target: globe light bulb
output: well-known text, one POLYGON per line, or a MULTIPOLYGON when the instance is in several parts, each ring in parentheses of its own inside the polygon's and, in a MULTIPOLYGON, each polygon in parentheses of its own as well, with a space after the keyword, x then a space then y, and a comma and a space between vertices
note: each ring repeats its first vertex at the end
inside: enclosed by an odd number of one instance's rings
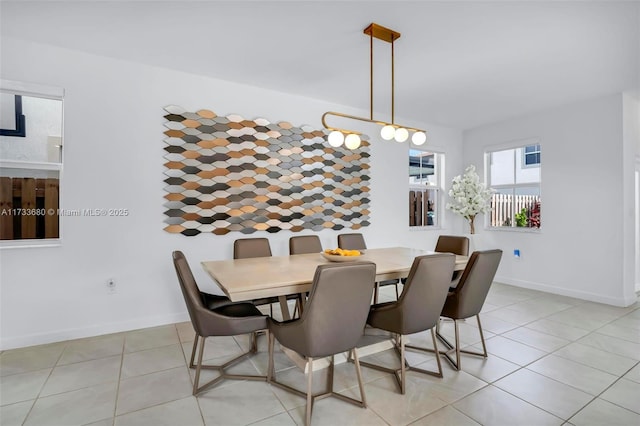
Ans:
POLYGON ((380 132, 381 137, 385 140, 389 140, 393 139, 396 131, 394 127, 390 125, 383 126, 380 132))
POLYGON ((354 134, 348 134, 345 140, 345 146, 350 149, 355 149, 359 147, 361 143, 360 137, 358 135, 354 134))
POLYGON ((398 128, 395 132, 395 140, 400 143, 406 141, 408 138, 409 134, 406 128, 398 128))
POLYGON ((426 141, 426 134, 423 132, 415 132, 412 137, 412 140, 413 144, 417 145, 421 145, 425 143, 426 141))
POLYGON ((328 141, 331 147, 339 147, 343 144, 344 140, 344 136, 342 132, 338 131, 333 131, 329 134, 328 139, 328 141))

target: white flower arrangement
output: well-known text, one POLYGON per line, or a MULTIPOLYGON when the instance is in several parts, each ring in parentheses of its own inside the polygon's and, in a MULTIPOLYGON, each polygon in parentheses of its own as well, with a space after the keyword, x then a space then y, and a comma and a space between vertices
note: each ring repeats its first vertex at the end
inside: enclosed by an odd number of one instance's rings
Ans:
POLYGON ((465 170, 465 174, 454 177, 452 181, 452 186, 449 191, 449 195, 451 202, 446 204, 446 208, 460 215, 469 221, 471 234, 475 233, 474 221, 477 214, 484 213, 490 211, 490 203, 492 195, 492 190, 488 189, 485 184, 481 182, 474 165, 469 165, 465 170))

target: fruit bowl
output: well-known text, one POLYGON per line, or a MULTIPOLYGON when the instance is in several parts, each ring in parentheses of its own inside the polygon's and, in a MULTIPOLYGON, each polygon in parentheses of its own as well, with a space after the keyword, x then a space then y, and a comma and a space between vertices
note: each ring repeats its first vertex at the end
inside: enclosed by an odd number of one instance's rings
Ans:
POLYGON ((324 258, 330 261, 337 262, 346 262, 353 261, 358 259, 362 253, 362 251, 356 250, 346 250, 338 248, 339 249, 328 249, 320 253, 324 258))
POLYGON ((332 255, 321 251, 321 255, 326 259, 333 262, 347 262, 359 260, 360 256, 350 256, 332 255))

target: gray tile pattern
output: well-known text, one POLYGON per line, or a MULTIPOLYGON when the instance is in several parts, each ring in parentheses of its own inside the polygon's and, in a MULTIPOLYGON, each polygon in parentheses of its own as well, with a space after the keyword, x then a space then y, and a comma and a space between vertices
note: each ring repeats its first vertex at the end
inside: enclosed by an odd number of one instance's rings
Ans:
MULTIPOLYGON (((461 372, 456 372, 443 360, 444 377, 439 379, 412 372, 408 374, 407 395, 400 395, 390 375, 362 367, 369 408, 363 409, 329 398, 316 402, 313 415, 313 425, 359 424, 374 425, 640 425, 640 355, 638 337, 640 333, 640 305, 618 308, 494 283, 487 300, 487 312, 480 315, 487 333, 488 359, 463 355, 461 372)), ((304 399, 262 382, 248 381, 225 381, 195 397, 190 395, 194 373, 187 366, 194 336, 189 322, 172 325, 0 352, 0 424, 5 425, 82 425, 105 426, 144 425, 294 425, 303 423, 304 399)), ((205 357, 213 362, 223 361, 247 348, 248 340, 244 336, 207 339, 205 357)), ((279 350, 276 359, 278 378, 300 388, 304 387, 305 375, 279 350)), ((339 364, 336 368, 335 389, 349 396, 359 396, 352 364, 339 364)), ((258 354, 232 368, 236 372, 264 374, 267 366, 266 339, 260 336, 258 354)), ((478 348, 476 321, 470 320, 461 324, 462 344, 478 348)), ((409 353, 410 363, 431 370, 436 362, 430 354, 409 353)), ((370 356, 374 362, 392 363, 395 359, 390 350, 370 356)), ((319 391, 325 385, 325 371, 315 372, 314 383, 319 391)), ((419 334, 410 337, 418 344, 429 344, 429 335, 419 334)), ((391 299, 392 288, 382 288, 383 300, 391 299)), ((451 324, 443 323, 443 334, 451 336, 451 324)), ((204 370, 202 380, 211 379, 217 373, 204 370)))

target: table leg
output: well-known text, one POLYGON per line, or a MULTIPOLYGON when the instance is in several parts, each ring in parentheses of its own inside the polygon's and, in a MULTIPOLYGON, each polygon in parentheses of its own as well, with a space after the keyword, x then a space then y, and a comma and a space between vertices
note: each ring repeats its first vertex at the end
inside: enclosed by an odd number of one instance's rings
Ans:
POLYGON ((278 296, 278 298, 282 314, 283 320, 286 321, 290 320, 291 316, 288 308, 287 297, 285 296, 278 296))

